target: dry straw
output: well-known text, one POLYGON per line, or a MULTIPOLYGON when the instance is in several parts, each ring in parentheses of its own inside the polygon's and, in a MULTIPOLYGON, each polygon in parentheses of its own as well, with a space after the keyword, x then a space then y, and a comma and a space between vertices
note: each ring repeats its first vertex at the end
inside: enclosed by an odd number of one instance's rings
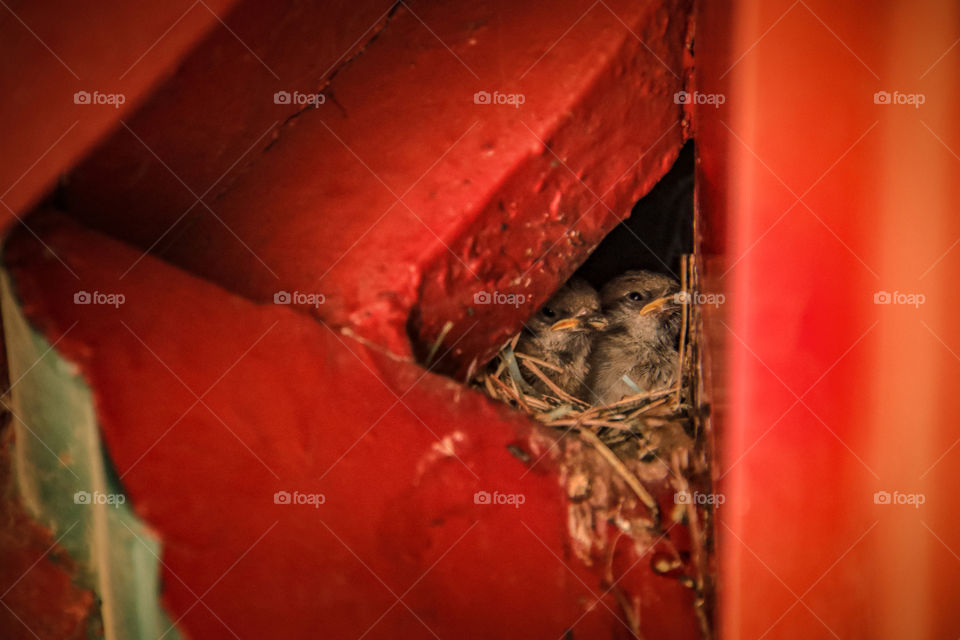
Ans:
MULTIPOLYGON (((703 388, 701 319, 699 308, 692 303, 699 286, 695 258, 683 256, 681 273, 682 310, 677 362, 678 375, 673 386, 630 396, 611 404, 594 406, 566 393, 551 380, 551 374, 559 371, 554 365, 516 350, 519 334, 506 343, 493 362, 473 379, 489 396, 506 403, 556 431, 561 441, 574 433, 579 441, 593 448, 648 512, 652 525, 647 534, 671 544, 663 526, 663 517, 685 522, 690 532, 690 557, 682 563, 678 554, 675 562, 686 567, 681 581, 695 591, 695 608, 704 637, 710 637, 711 582, 709 553, 713 515, 710 509, 687 503, 677 505, 673 513, 663 515, 655 498, 657 486, 645 486, 644 464, 650 460, 665 467, 669 483, 675 492, 688 494, 693 488, 710 489, 709 454, 706 425, 708 414, 703 388), (550 393, 540 393, 530 384, 536 380, 542 381, 550 393), (663 437, 667 433, 683 433, 683 437, 663 437)), ((630 607, 624 607, 625 614, 631 614, 630 607)))
MULTIPOLYGON (((550 373, 560 371, 551 364, 527 354, 516 351, 519 334, 507 342, 487 370, 478 376, 477 381, 487 394, 528 414, 546 426, 576 433, 589 431, 610 448, 631 439, 641 439, 647 429, 671 422, 682 422, 690 435, 696 437, 700 430, 701 380, 700 347, 700 325, 698 312, 690 302, 692 295, 683 295, 679 348, 677 360, 678 375, 674 386, 633 395, 611 404, 595 406, 566 393, 551 380, 550 373), (533 380, 541 380, 551 393, 540 393, 530 385, 533 380)), ((681 279, 681 290, 689 293, 696 286, 692 260, 684 255, 681 279)))

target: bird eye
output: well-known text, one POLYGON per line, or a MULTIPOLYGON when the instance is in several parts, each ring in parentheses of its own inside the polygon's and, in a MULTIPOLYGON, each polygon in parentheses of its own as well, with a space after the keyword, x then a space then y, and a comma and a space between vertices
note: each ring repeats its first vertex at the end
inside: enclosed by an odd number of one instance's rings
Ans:
POLYGON ((640 301, 644 298, 643 297, 640 293, 636 292, 631 292, 627 294, 628 298, 633 301, 640 301))
POLYGON ((556 314, 552 309, 548 307, 545 307, 541 309, 542 316, 543 315, 548 318, 553 318, 557 315, 556 314))

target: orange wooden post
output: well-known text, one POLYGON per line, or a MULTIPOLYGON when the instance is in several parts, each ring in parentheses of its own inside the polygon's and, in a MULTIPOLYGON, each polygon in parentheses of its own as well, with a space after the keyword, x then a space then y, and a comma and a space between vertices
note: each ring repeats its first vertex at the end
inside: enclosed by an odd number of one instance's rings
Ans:
POLYGON ((823 2, 762 2, 700 3, 697 32, 697 89, 726 96, 722 107, 698 106, 696 122, 700 153, 699 198, 708 258, 708 287, 725 291, 728 304, 707 316, 712 343, 726 353, 712 374, 717 397, 719 490, 727 494, 719 525, 721 638, 942 638, 960 634, 960 617, 955 606, 960 565, 960 521, 956 520, 958 379, 960 375, 960 328, 955 284, 960 271, 960 219, 957 215, 960 130, 957 124, 960 14, 952 3, 894 3, 870 8, 823 2))

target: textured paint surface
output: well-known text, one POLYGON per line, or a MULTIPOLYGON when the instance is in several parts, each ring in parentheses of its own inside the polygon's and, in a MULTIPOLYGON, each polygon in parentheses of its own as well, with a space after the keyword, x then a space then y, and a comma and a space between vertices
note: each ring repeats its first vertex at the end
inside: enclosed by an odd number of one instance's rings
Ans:
POLYGON ((294 129, 298 114, 313 107, 300 101, 324 88, 337 71, 383 29, 392 3, 384 1, 308 3, 287 0, 274 2, 240 2, 225 19, 226 27, 214 28, 145 104, 73 170, 63 197, 73 216, 144 248, 154 246, 160 253, 201 219, 214 215, 196 200, 202 196, 211 204, 238 179, 251 179, 247 166, 256 161, 284 130, 294 129))
POLYGON ((132 2, 5 2, 0 13, 0 135, 5 150, 0 161, 0 214, 0 219, 23 215, 55 184, 57 179, 139 104, 219 19, 234 4, 234 0, 209 0, 202 2, 179 0, 157 3, 144 0, 132 2), (122 95, 122 104, 76 103, 73 94, 82 91, 89 94, 122 95))
MULTIPOLYGON (((586 566, 573 555, 566 523, 567 502, 549 446, 552 436, 485 398, 407 362, 396 361, 282 305, 255 305, 148 257, 121 282, 117 279, 137 256, 136 251, 54 216, 40 217, 34 226, 53 255, 28 233, 18 233, 8 245, 5 258, 26 314, 89 380, 111 461, 136 511, 162 539, 164 600, 172 619, 191 637, 232 637, 228 628, 252 637, 355 637, 433 637, 559 637, 569 628, 579 637, 626 637, 628 631, 610 584, 611 579, 639 606, 643 630, 654 638, 696 637, 691 593, 674 579, 652 574, 649 554, 641 557, 623 536, 607 566, 586 566), (122 306, 73 304, 76 289, 126 295, 122 306), (475 503, 477 490, 525 496, 521 507, 475 503), (323 496, 323 504, 276 504, 277 491, 323 496), (508 451, 509 444, 531 459, 526 464, 508 451), (53 253, 78 275, 73 280, 53 253)), ((663 506, 673 494, 664 487, 663 506)))
MULTIPOLYGON (((644 635, 661 639, 696 636, 691 593, 673 577, 655 576, 629 539, 609 531, 613 551, 587 566, 575 556, 568 532, 568 507, 545 432, 449 380, 423 371, 412 359, 451 322, 444 345, 450 372, 490 353, 569 273, 669 167, 688 133, 685 110, 672 99, 689 75, 687 2, 668 9, 655 2, 448 6, 409 2, 389 13, 379 4, 278 8, 243 3, 223 20, 243 42, 214 29, 142 108, 65 180, 56 202, 116 241, 44 213, 30 220, 32 233, 19 229, 5 257, 26 316, 67 361, 76 363, 91 389, 110 460, 136 511, 163 541, 163 602, 181 630, 194 637, 312 637, 551 637, 627 637, 618 595, 638 611, 644 635), (323 90, 323 105, 300 110, 272 102, 274 92, 323 90), (525 495, 521 509, 474 503, 476 490, 525 495), (73 304, 77 290, 126 295, 121 307, 73 304), (525 295, 523 305, 475 305, 472 296, 484 290, 525 295), (278 291, 325 297, 319 307, 270 305, 278 291), (274 504, 277 491, 325 496, 322 506, 274 504), (523 96, 523 105, 485 104, 479 94, 523 96), (319 20, 322 31, 356 41, 304 37, 319 20), (508 445, 542 460, 531 468, 511 453, 508 445), (151 247, 164 261, 140 254, 151 247)), ((673 495, 663 486, 664 509, 673 495)))
MULTIPOLYGON (((373 41, 326 84, 288 72, 265 83, 259 66, 228 66, 224 78, 210 79, 212 52, 202 48, 158 97, 157 107, 142 116, 153 131, 145 149, 124 130, 103 151, 115 157, 92 160, 73 176, 65 197, 84 222, 145 249, 152 246, 167 260, 248 298, 269 302, 277 291, 324 294, 326 305, 301 307, 335 326, 346 326, 399 354, 410 354, 407 326, 418 342, 432 344, 447 321, 454 321, 455 360, 460 366, 491 351, 532 309, 502 305, 474 308, 473 294, 500 289, 526 296, 530 308, 542 302, 671 164, 686 134, 673 94, 683 87, 688 5, 667 9, 654 1, 597 3, 568 1, 558 5, 478 3, 456 7, 416 2, 399 7, 373 41), (213 156, 235 135, 217 120, 194 137, 182 114, 195 112, 193 93, 211 94, 208 84, 245 85, 255 88, 235 99, 270 102, 275 86, 323 91, 325 102, 281 123, 266 150, 261 141, 226 181, 231 186, 194 205, 209 185, 248 147, 231 142, 231 152, 213 156), (495 104, 498 95, 523 97, 523 105, 495 104), (153 196, 162 183, 178 196, 153 196), (492 104, 474 101, 478 91, 490 94, 492 104), (109 195, 118 181, 124 186, 119 196, 109 195), (158 180, 140 182, 143 171, 158 180)), ((258 135, 289 110, 268 103, 273 110, 245 105, 242 114, 256 114, 257 130, 243 130, 244 141, 258 135)), ((276 33, 251 31, 251 44, 302 37, 299 24, 283 22, 276 33)))

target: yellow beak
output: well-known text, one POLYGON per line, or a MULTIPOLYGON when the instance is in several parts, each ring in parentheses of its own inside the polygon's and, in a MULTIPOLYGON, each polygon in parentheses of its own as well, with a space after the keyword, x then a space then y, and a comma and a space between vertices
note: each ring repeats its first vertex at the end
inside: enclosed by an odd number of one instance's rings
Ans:
POLYGON ((601 329, 607 326, 607 319, 598 313, 580 312, 576 316, 558 321, 551 326, 551 331, 559 331, 588 328, 601 329))
POLYGON ((640 315, 646 315, 661 310, 666 305, 673 302, 673 296, 665 296, 655 299, 647 304, 639 311, 640 315))
POLYGON ((551 326, 551 331, 560 331, 578 328, 582 326, 582 318, 577 317, 560 320, 551 326))
POLYGON ((608 323, 607 319, 603 316, 598 314, 590 317, 587 320, 587 324, 591 327, 597 329, 602 329, 606 327, 608 323))

